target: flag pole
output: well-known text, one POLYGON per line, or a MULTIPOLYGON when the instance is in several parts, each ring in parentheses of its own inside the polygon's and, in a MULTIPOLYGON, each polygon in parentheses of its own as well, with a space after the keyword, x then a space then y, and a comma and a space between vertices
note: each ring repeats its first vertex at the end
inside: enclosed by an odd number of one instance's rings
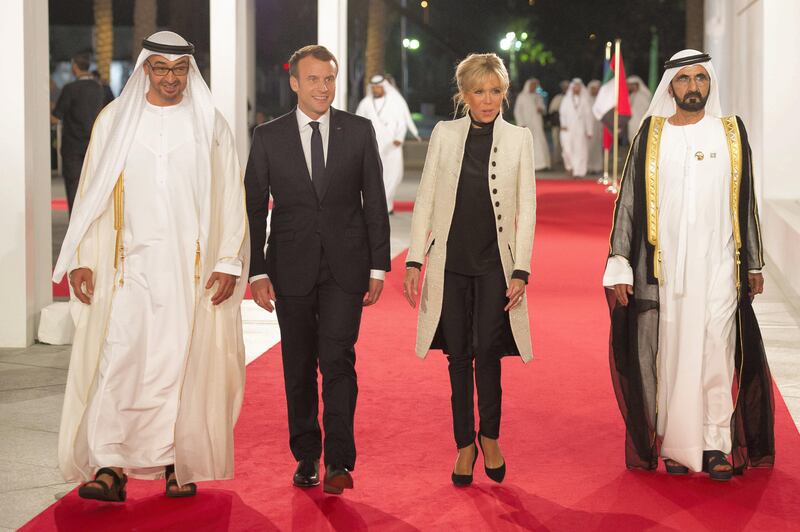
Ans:
MULTIPOLYGON (((602 178, 598 179, 598 184, 601 184, 607 187, 610 183, 609 176, 609 151, 604 142, 603 151, 604 160, 603 163, 603 174, 602 178)), ((605 60, 610 62, 611 57, 611 53, 612 43, 607 40, 605 50, 605 60)))
POLYGON ((614 73, 615 101, 613 127, 613 148, 612 157, 613 179, 612 184, 608 187, 607 191, 613 193, 617 193, 618 189, 618 159, 619 137, 619 92, 620 78, 619 80, 621 45, 621 39, 617 38, 615 41, 614 60, 614 73))

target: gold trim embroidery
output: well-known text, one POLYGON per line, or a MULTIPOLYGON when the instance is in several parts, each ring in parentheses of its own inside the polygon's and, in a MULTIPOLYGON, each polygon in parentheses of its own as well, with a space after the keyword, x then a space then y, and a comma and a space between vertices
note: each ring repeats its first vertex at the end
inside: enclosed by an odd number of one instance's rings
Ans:
POLYGON ((658 180, 660 145, 661 137, 665 121, 665 117, 652 116, 648 136, 646 156, 645 182, 646 194, 647 227, 648 241, 655 247, 654 258, 654 276, 661 282, 661 252, 658 240, 658 180))
POLYGON ((722 117, 722 122, 724 129, 729 151, 731 167, 730 198, 730 209, 731 213, 736 255, 736 283, 737 291, 740 287, 740 267, 741 263, 740 252, 742 245, 742 241, 739 222, 739 206, 741 183, 742 161, 742 156, 741 139, 737 121, 735 116, 722 117))
POLYGON ((113 191, 114 212, 115 246, 114 265, 115 271, 119 269, 120 263, 122 266, 122 274, 119 280, 119 285, 124 286, 124 263, 125 255, 122 241, 124 220, 124 172, 120 174, 113 191))

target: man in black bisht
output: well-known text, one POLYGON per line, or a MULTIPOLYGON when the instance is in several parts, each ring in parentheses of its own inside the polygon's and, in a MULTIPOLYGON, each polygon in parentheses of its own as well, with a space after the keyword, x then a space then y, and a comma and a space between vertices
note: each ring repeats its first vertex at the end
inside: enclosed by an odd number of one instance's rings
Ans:
POLYGON ((617 399, 626 424, 626 463, 629 468, 655 469, 661 455, 669 474, 706 471, 713 480, 729 480, 733 473, 742 473, 747 466, 772 466, 774 459, 772 383, 758 324, 750 301, 763 290, 763 256, 748 137, 740 117, 722 115, 716 76, 709 55, 688 49, 673 55, 630 151, 616 205, 604 282, 611 311, 611 372, 617 399))
POLYGON ((64 85, 52 114, 56 118, 62 121, 62 140, 61 144, 62 172, 66 188, 69 211, 71 213, 77 190, 84 158, 89 142, 94 121, 105 103, 106 95, 103 87, 90 72, 91 56, 88 52, 82 52, 72 56, 72 71, 77 80, 64 85))

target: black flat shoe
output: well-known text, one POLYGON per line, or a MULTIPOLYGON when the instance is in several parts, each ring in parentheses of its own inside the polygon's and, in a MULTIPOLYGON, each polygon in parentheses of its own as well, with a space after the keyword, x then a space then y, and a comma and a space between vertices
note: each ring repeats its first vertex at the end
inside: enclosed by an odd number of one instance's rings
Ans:
POLYGON ((671 475, 688 475, 689 471, 688 467, 682 465, 674 460, 667 458, 663 459, 667 473, 671 475))
POLYGON ((127 481, 127 475, 120 476, 111 468, 105 467, 100 469, 96 472, 94 480, 85 483, 79 487, 78 494, 81 498, 111 502, 124 502, 126 498, 126 492, 125 488, 127 481), (112 483, 110 486, 104 481, 97 478, 103 475, 109 475, 112 479, 112 483))
POLYGON ((180 486, 176 478, 170 478, 175 472, 174 464, 165 467, 165 479, 166 483, 165 488, 166 497, 177 498, 191 497, 196 495, 197 491, 197 487, 195 483, 188 483, 183 486, 180 486), (190 488, 187 490, 182 488, 190 488))
MULTIPOLYGON (((495 482, 500 483, 502 482, 505 476, 506 472, 506 464, 504 459, 504 463, 500 467, 496 468, 492 468, 484 467, 486 475, 495 482)), ((485 456, 481 439, 480 433, 478 436, 478 440, 481 450, 484 455, 484 462, 485 460, 485 456)))
MULTIPOLYGON (((465 487, 471 485, 473 478, 473 474, 459 474, 452 472, 451 479, 454 485, 460 487, 465 487)), ((472 468, 474 471, 474 467, 477 460, 478 452, 477 446, 475 446, 473 462, 472 463, 472 468)), ((469 445, 475 445, 474 443, 469 445)))
POLYGON ((354 485, 352 477, 350 473, 346 467, 339 465, 331 465, 325 467, 325 474, 323 486, 323 492, 331 494, 341 494, 346 489, 352 489, 354 485))
POLYGON ((712 451, 703 451, 703 464, 702 471, 708 473, 711 479, 719 481, 729 481, 733 475, 733 468, 726 458, 725 454, 717 450, 712 451), (722 465, 726 465, 729 469, 721 470, 716 470, 715 468, 722 465))
POLYGON ((316 486, 320 484, 319 473, 319 460, 304 459, 299 461, 293 477, 293 484, 298 487, 303 488, 307 488, 316 486))

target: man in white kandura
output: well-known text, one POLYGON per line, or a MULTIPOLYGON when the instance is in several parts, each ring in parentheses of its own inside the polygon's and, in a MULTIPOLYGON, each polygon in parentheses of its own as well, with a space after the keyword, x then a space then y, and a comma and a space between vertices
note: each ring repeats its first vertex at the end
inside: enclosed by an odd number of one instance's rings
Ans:
POLYGON ((544 116, 547 111, 543 96, 537 90, 540 86, 539 80, 531 77, 525 84, 522 91, 517 97, 514 107, 514 117, 517 125, 528 128, 533 134, 535 158, 535 170, 549 169, 550 165, 550 157, 549 148, 544 130, 544 116))
POLYGON ((626 81, 629 93, 629 97, 631 112, 631 116, 627 126, 629 143, 632 143, 646 114, 651 102, 651 93, 647 86, 639 76, 633 75, 627 77, 626 81))
POLYGON ((370 80, 370 92, 359 104, 356 111, 357 115, 370 119, 374 127, 383 169, 383 176, 388 212, 393 213, 394 197, 398 187, 402 180, 404 171, 403 154, 403 145, 408 127, 408 108, 403 98, 390 82, 382 75, 375 75, 370 80))
POLYGON ((740 117, 723 115, 720 105, 718 79, 708 54, 686 49, 671 58, 631 149, 616 204, 609 256, 603 280, 611 309, 612 374, 619 405, 627 423, 627 466, 655 470, 660 455, 669 474, 706 471, 712 479, 725 481, 748 466, 770 466, 774 459, 772 384, 757 321, 750 301, 763 290, 763 254, 747 132, 740 117))
POLYGON ((568 89, 561 102, 559 110, 560 120, 560 135, 565 168, 573 177, 582 177, 587 174, 589 153, 589 145, 592 138, 594 127, 589 94, 582 81, 578 78, 574 78, 570 83, 568 89))
POLYGON ((559 84, 559 92, 552 97, 548 107, 548 115, 550 126, 553 149, 551 155, 551 165, 556 166, 562 162, 562 148, 560 138, 560 131, 559 116, 560 106, 566 92, 569 87, 569 80, 562 80, 559 84))
MULTIPOLYGON (((587 167, 589 173, 602 174, 604 167, 603 136, 603 125, 601 121, 596 119, 592 113, 592 137, 589 143, 589 154, 587 167)), ((590 98, 590 104, 593 106, 598 95, 601 84, 600 80, 594 79, 587 84, 590 98)))
POLYGON ((197 481, 230 478, 233 473, 233 427, 241 404, 244 381, 244 354, 240 312, 249 258, 243 182, 231 132, 218 111, 192 57, 193 46, 175 33, 163 31, 146 38, 134 70, 119 98, 104 109, 95 124, 82 174, 75 208, 52 279, 57 282, 68 272, 73 293, 71 303, 76 325, 59 435, 59 465, 66 480, 84 482, 78 491, 81 497, 115 502, 125 501, 127 475, 143 478, 166 478, 166 495, 174 498, 195 495, 197 481))

